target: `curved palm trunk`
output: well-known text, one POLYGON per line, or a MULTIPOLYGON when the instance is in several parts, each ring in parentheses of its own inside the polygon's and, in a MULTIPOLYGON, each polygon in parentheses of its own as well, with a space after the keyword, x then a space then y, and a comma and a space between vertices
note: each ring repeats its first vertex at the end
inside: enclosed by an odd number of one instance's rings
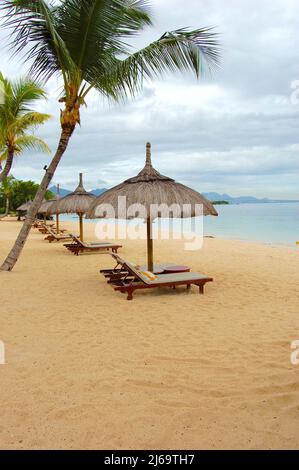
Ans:
POLYGON ((39 208, 42 202, 48 186, 63 155, 67 147, 69 141, 74 131, 76 123, 75 125, 64 127, 62 130, 58 147, 56 153, 51 162, 44 176, 31 206, 27 214, 25 221, 12 249, 11 250, 6 259, 0 268, 3 271, 11 271, 16 263, 20 255, 26 241, 39 208))
POLYGON ((9 151, 4 168, 0 174, 0 183, 9 175, 12 165, 14 156, 14 152, 13 151, 9 151))

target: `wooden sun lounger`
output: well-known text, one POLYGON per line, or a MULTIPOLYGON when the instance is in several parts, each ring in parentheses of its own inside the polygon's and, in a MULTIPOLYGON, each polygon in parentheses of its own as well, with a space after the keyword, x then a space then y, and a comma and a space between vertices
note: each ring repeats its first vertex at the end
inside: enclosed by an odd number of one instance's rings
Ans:
POLYGON ((34 228, 38 228, 44 226, 45 224, 46 223, 42 220, 35 220, 32 225, 34 228))
POLYGON ((109 283, 113 286, 114 290, 119 291, 123 293, 127 293, 127 300, 132 300, 134 291, 142 289, 149 289, 161 287, 169 287, 176 288, 176 286, 185 285, 189 290, 192 284, 198 286, 200 295, 204 293, 204 287, 207 282, 212 282, 213 278, 197 273, 192 272, 172 274, 163 274, 157 275, 155 280, 151 280, 139 270, 133 264, 121 259, 118 255, 111 255, 114 257, 118 264, 114 270, 102 270, 101 272, 109 277, 108 283, 109 283), (121 269, 117 267, 121 265, 121 269))
POLYGON ((46 225, 38 227, 38 231, 43 234, 49 234, 49 229, 54 230, 52 231, 56 233, 56 231, 54 225, 53 223, 53 225, 45 226, 46 225))
MULTIPOLYGON (((38 227, 39 232, 43 234, 50 234, 51 232, 51 231, 57 234, 57 232, 55 224, 50 224, 52 225, 45 225, 41 227, 38 227)), ((61 229, 60 228, 59 233, 64 233, 68 231, 65 229, 61 229)))
POLYGON ((109 284, 115 280, 121 279, 125 276, 129 275, 128 269, 124 266, 117 262, 116 266, 114 268, 110 269, 101 269, 99 273, 103 274, 109 284))
POLYGON ((71 239, 72 237, 73 243, 64 245, 67 249, 75 255, 79 256, 79 253, 90 252, 95 252, 112 251, 112 253, 117 253, 118 249, 123 247, 120 245, 106 242, 100 243, 101 242, 95 243, 96 242, 91 243, 83 242, 77 237, 71 234, 70 235, 71 239))
POLYGON ((69 240, 72 238, 71 235, 67 234, 58 234, 51 229, 48 230, 49 234, 46 238, 45 236, 45 240, 49 241, 49 243, 52 243, 53 241, 57 241, 57 242, 65 240, 69 240))

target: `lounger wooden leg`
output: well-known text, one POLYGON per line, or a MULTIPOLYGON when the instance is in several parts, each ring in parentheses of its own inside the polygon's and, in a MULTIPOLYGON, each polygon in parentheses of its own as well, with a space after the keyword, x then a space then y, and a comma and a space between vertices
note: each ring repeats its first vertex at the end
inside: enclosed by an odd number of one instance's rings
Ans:
POLYGON ((187 290, 190 290, 191 288, 191 284, 187 284, 187 290))
POLYGON ((200 285, 199 288, 199 293, 203 295, 204 293, 204 285, 200 285))
POLYGON ((128 296, 127 294, 127 300, 133 300, 133 295, 134 289, 129 287, 127 289, 128 296))

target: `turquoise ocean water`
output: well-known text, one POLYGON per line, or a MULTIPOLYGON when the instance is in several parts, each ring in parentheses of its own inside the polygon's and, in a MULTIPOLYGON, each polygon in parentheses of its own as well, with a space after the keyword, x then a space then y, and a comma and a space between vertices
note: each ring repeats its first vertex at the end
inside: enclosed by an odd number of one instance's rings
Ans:
MULTIPOLYGON (((216 205, 220 217, 204 217, 204 235, 213 236, 231 239, 235 239, 273 244, 295 246, 296 241, 299 240, 299 203, 269 203, 265 204, 216 205)), ((69 215, 67 216, 61 216, 61 220, 77 220, 76 216, 69 215)), ((181 223, 178 220, 174 222, 174 228, 181 223)), ((85 223, 96 222, 92 220, 86 220, 85 223)))
POLYGON ((275 244, 294 245, 297 240, 299 241, 299 203, 267 203, 265 204, 243 204, 237 205, 215 206, 220 217, 206 217, 204 223, 204 232, 208 235, 220 236, 224 238, 229 238, 275 244))

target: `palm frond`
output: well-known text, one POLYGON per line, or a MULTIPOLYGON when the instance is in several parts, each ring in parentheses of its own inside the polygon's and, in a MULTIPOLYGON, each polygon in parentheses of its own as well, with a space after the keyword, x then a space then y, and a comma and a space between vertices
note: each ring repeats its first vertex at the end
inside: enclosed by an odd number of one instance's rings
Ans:
POLYGON ((107 56, 112 57, 128 53, 128 45, 124 42, 124 38, 132 35, 139 31, 146 25, 151 25, 151 19, 148 12, 148 2, 144 0, 67 0, 58 7, 55 13, 57 30, 69 51, 73 61, 77 66, 81 81, 86 80, 88 81, 93 69, 103 69, 107 56))
POLYGON ((0 163, 1 163, 7 159, 8 155, 8 149, 5 149, 0 155, 0 163))
POLYGON ((146 26, 152 26, 152 21, 150 13, 150 5, 149 1, 145 0, 126 0, 118 3, 117 7, 120 8, 120 20, 116 26, 114 33, 121 37, 126 37, 131 36, 140 31, 146 26))
POLYGON ((48 121, 51 117, 50 115, 32 111, 27 113, 26 114, 19 117, 15 120, 13 122, 9 128, 9 132, 10 132, 16 135, 20 134, 24 134, 28 129, 37 127, 38 126, 43 124, 48 121))
POLYGON ((143 49, 130 55, 131 49, 125 40, 140 31, 146 26, 151 24, 151 17, 149 11, 149 2, 145 0, 62 0, 52 2, 43 0, 4 0, 5 24, 12 32, 12 44, 16 52, 26 50, 26 57, 33 58, 32 72, 35 76, 47 79, 57 72, 64 76, 64 102, 70 95, 74 104, 78 97, 80 106, 89 90, 94 87, 106 96, 117 99, 136 94, 141 89, 144 79, 152 79, 167 72, 191 70, 199 79, 206 71, 211 71, 219 65, 219 45, 217 35, 212 28, 203 28, 195 30, 181 29, 166 33, 159 39, 143 49))
POLYGON ((16 149, 15 155, 20 155, 23 151, 28 150, 40 151, 41 152, 50 154, 52 152, 51 151, 47 144, 41 139, 33 135, 25 135, 20 137, 15 141, 16 149))
POLYGON ((152 79, 162 75, 167 72, 188 71, 192 71, 198 78, 218 67, 220 62, 220 48, 217 38, 218 34, 214 32, 213 28, 201 28, 201 29, 190 31, 186 29, 181 29, 164 34, 161 38, 143 49, 134 53, 125 59, 121 60, 115 58, 113 66, 109 63, 108 72, 101 75, 97 81, 96 70, 94 72, 94 77, 95 87, 104 94, 110 96, 115 99, 124 98, 129 94, 133 95, 141 89, 143 84, 144 79, 152 79))
POLYGON ((68 51, 56 28, 55 15, 57 8, 53 2, 47 2, 43 0, 2 0, 5 17, 5 21, 4 25, 10 29, 12 38, 11 45, 16 54, 26 49, 25 57, 29 57, 34 60, 31 70, 36 76, 44 79, 48 79, 56 72, 76 70, 68 51))
POLYGON ((12 87, 12 96, 11 98, 14 104, 13 109, 14 115, 16 116, 20 113, 26 112, 29 110, 28 105, 32 105, 34 101, 37 101, 43 98, 45 99, 47 97, 47 93, 40 83, 37 82, 30 78, 25 77, 13 82, 12 87))

